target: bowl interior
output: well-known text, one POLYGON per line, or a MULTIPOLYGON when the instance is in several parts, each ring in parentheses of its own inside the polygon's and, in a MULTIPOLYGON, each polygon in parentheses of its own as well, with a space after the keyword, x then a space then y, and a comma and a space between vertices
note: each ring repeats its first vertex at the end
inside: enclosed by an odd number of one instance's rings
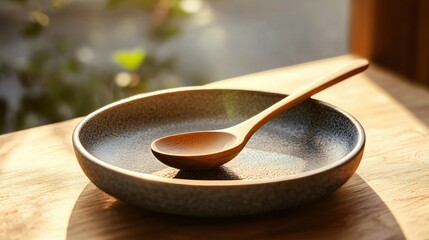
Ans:
POLYGON ((190 131, 225 128, 240 122, 254 115, 284 97, 284 95, 263 92, 239 90, 195 89, 139 97, 117 104, 96 112, 86 119, 79 132, 79 139, 85 151, 104 162, 128 170, 169 178, 216 180, 268 179, 303 173, 327 166, 341 160, 359 145, 359 124, 345 113, 319 101, 309 100, 282 114, 257 131, 240 154, 232 161, 217 169, 201 172, 180 171, 169 167, 158 161, 151 153, 150 144, 155 139, 167 135, 190 131))

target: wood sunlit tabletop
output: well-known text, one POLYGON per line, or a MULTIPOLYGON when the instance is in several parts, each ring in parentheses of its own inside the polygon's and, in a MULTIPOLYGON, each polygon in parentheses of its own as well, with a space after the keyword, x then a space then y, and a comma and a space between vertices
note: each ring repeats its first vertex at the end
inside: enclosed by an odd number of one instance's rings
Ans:
MULTIPOLYGON (((330 103, 353 115, 364 127, 367 138, 365 152, 358 170, 348 182, 328 197, 304 206, 278 212, 248 217, 228 218, 197 218, 168 215, 134 207, 106 194, 93 185, 83 173, 75 157, 71 141, 72 131, 81 118, 3 135, 0 136, 0 239, 129 239, 133 238, 166 239, 314 239, 429 239, 429 91, 411 84, 404 79, 372 64, 367 71, 312 97, 330 103)), ((342 56, 253 74, 207 84, 205 88, 224 88, 249 89, 283 93, 288 93, 332 69, 343 62, 350 60, 351 56, 342 56)))

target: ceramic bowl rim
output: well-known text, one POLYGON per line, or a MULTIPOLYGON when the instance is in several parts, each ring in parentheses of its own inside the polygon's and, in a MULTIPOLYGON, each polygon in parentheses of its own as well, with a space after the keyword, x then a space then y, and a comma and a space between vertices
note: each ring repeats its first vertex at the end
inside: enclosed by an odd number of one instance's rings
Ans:
POLYGON ((202 180, 180 179, 165 178, 146 173, 142 173, 115 166, 95 157, 85 149, 80 141, 79 136, 81 130, 84 125, 99 114, 111 108, 144 98, 177 92, 196 91, 237 91, 254 92, 272 94, 286 95, 287 94, 265 91, 230 88, 218 88, 200 86, 196 87, 182 87, 156 91, 148 93, 143 93, 114 102, 96 110, 85 117, 77 124, 72 134, 72 142, 74 149, 80 153, 86 159, 83 161, 90 161, 100 167, 105 168, 118 174, 123 175, 144 181, 169 184, 211 187, 240 186, 267 184, 288 181, 292 181, 313 176, 336 168, 353 160, 363 151, 365 143, 365 132, 361 125, 353 116, 337 107, 325 102, 311 98, 311 101, 329 107, 348 118, 356 128, 358 133, 357 143, 349 153, 341 159, 317 169, 295 174, 280 177, 265 179, 216 180, 202 180))

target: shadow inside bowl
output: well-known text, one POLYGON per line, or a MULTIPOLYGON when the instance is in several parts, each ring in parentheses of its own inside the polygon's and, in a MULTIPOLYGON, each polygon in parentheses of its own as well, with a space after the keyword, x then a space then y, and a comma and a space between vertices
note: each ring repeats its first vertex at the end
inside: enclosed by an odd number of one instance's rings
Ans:
POLYGON ((236 172, 229 168, 225 166, 221 166, 216 168, 208 170, 200 171, 191 171, 181 170, 169 167, 163 169, 159 171, 152 173, 152 175, 159 176, 165 178, 177 179, 200 180, 241 180, 242 178, 238 176, 236 172))
POLYGON ((182 179, 205 180, 240 180, 240 177, 238 176, 232 171, 227 167, 223 166, 214 169, 203 171, 191 171, 179 170, 175 176, 173 178, 182 179))
POLYGON ((222 218, 201 218, 172 215, 145 210, 125 203, 101 191, 90 182, 78 197, 70 218, 67 233, 67 239, 129 239, 139 237, 145 237, 151 239, 164 239, 168 238, 189 239, 197 238, 212 239, 238 239, 278 238, 293 237, 303 239, 343 239, 347 238, 384 239, 406 239, 395 218, 378 194, 356 173, 345 185, 327 197, 315 202, 291 209, 278 212, 244 217, 222 218))

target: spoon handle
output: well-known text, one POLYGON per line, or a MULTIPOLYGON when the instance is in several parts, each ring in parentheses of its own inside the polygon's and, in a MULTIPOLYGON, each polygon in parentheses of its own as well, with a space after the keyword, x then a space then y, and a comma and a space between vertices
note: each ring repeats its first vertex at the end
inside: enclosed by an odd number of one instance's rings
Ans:
POLYGON ((313 95, 327 88, 367 69, 369 65, 368 61, 364 59, 356 59, 334 71, 325 75, 279 101, 263 111, 249 119, 239 124, 228 129, 229 132, 234 132, 237 136, 241 136, 246 141, 261 127, 267 122, 281 113, 291 108, 309 98, 313 95))

